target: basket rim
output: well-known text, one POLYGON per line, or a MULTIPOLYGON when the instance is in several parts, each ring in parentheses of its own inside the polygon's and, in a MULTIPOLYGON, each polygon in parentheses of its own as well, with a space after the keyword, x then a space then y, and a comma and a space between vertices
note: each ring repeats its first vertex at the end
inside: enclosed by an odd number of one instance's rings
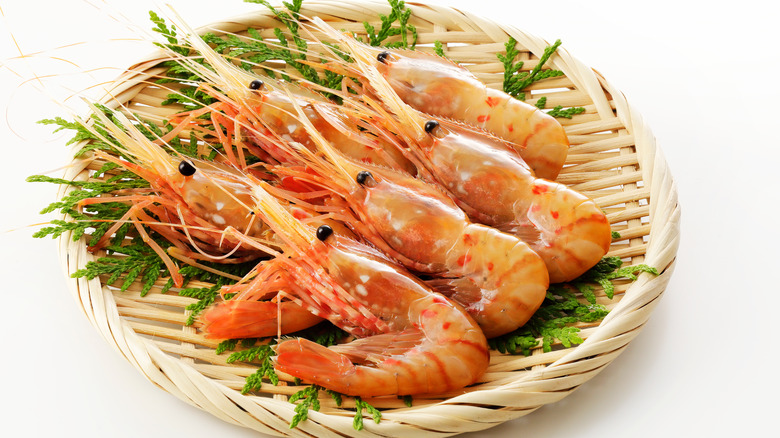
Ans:
MULTIPOLYGON (((367 430, 386 436, 422 432, 414 427, 425 423, 428 417, 438 417, 463 405, 498 405, 479 393, 489 391, 492 398, 501 400, 509 408, 513 391, 534 391, 544 394, 539 405, 531 408, 503 412, 500 418, 471 418, 455 424, 443 425, 439 432, 447 435, 484 429, 526 414, 545 404, 557 401, 604 369, 638 333, 660 298, 673 272, 679 237, 680 216, 675 183, 649 129, 621 92, 613 87, 605 78, 573 57, 564 47, 549 61, 591 97, 600 116, 618 120, 635 139, 642 179, 650 188, 650 223, 654 224, 649 234, 645 263, 663 270, 658 277, 643 275, 626 290, 624 297, 585 341, 545 367, 534 370, 518 379, 487 390, 480 389, 430 405, 394 410, 378 425, 367 425, 367 430), (578 369, 575 365, 588 362, 593 366, 578 369)), ((137 334, 119 314, 112 294, 98 280, 75 279, 70 276, 85 262, 94 259, 82 241, 73 242, 71 233, 63 233, 58 241, 60 255, 71 291, 92 323, 110 343, 149 380, 186 402, 209 412, 228 422, 248 427, 274 436, 286 430, 287 424, 258 424, 258 418, 268 418, 266 408, 288 419, 294 415, 294 404, 270 398, 245 396, 202 375, 187 364, 177 360, 137 334)), ((550 43, 512 26, 491 22, 473 14, 444 6, 406 3, 414 15, 458 17, 474 26, 490 27, 489 32, 501 31, 538 56, 550 43)), ((304 434, 352 435, 350 418, 312 411, 308 422, 289 432, 293 435, 304 434)), ((132 99, 132 76, 137 82, 160 55, 156 51, 137 63, 117 79, 110 98, 102 103, 111 106, 117 99, 126 102, 132 99)), ((306 0, 303 9, 327 13, 336 8, 387 14, 388 3, 373 0, 306 0)), ((198 32, 226 26, 240 26, 259 17, 272 18, 271 12, 264 9, 233 17, 199 28, 198 32)), ((65 179, 75 179, 83 170, 75 162, 66 171, 65 179)), ((484 415, 485 409, 479 408, 466 413, 484 415)), ((63 185, 58 194, 60 198, 67 192, 63 185)))

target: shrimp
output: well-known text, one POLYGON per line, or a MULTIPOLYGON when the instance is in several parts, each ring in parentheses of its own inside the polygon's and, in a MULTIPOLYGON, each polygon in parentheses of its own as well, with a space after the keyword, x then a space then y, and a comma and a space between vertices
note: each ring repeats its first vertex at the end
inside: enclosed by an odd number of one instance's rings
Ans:
POLYGON ((484 129, 509 142, 538 177, 553 180, 557 177, 565 162, 569 147, 568 137, 558 121, 535 107, 512 97, 504 92, 488 88, 468 70, 447 59, 423 52, 407 50, 390 50, 373 47, 357 42, 351 37, 337 31, 317 17, 311 20, 319 30, 343 43, 359 64, 370 64, 377 70, 402 100, 412 107, 427 114, 464 122, 476 127, 484 129))
MULTIPOLYGON (((485 336, 476 323, 461 307, 440 294, 434 292, 418 279, 372 248, 335 233, 324 224, 315 230, 296 220, 267 193, 265 183, 259 183, 255 190, 259 214, 285 243, 284 256, 268 263, 283 265, 279 271, 288 278, 289 288, 303 301, 347 331, 366 336, 351 342, 328 348, 304 339, 286 339, 276 346, 275 369, 345 395, 361 396, 406 395, 444 392, 460 389, 475 382, 485 371, 489 363, 489 355, 485 336)), ((264 277, 259 274, 260 289, 265 284, 264 277)))
POLYGON ((536 177, 529 165, 508 148, 504 142, 473 127, 421 113, 403 102, 381 73, 359 54, 355 55, 357 63, 372 86, 397 118, 383 117, 391 129, 402 137, 415 162, 426 169, 436 182, 449 193, 466 212, 477 221, 513 233, 528 243, 544 259, 552 283, 569 281, 579 276, 597 263, 608 251, 611 244, 611 227, 605 215, 594 201, 564 185, 536 177))
MULTIPOLYGON (((266 135, 250 135, 250 143, 261 143, 266 148, 274 146, 263 140, 268 136, 278 136, 288 141, 294 141, 313 148, 311 141, 296 117, 291 116, 294 106, 302 107, 306 118, 328 139, 338 145, 341 151, 347 155, 363 162, 379 164, 408 171, 414 171, 411 165, 405 157, 392 147, 383 144, 375 137, 359 133, 357 127, 346 114, 335 110, 319 95, 291 84, 284 84, 269 77, 265 77, 237 67, 215 51, 182 22, 179 27, 189 32, 185 37, 190 45, 206 60, 211 69, 173 51, 168 52, 173 58, 211 83, 203 86, 206 91, 221 102, 202 109, 178 115, 179 120, 193 121, 205 112, 211 112, 214 126, 224 125, 229 130, 234 130, 232 137, 238 140, 241 125, 252 126, 266 135), (222 123, 228 118, 235 121, 232 128, 228 123, 222 123), (292 87, 298 97, 284 91, 292 87)), ((257 155, 263 157, 255 147, 239 142, 239 154, 242 147, 246 147, 257 155)), ((232 147, 226 146, 225 151, 232 154, 232 147)), ((282 156, 282 163, 290 164, 282 156)))
MULTIPOLYGON (((206 253, 213 252, 222 257, 224 262, 242 262, 263 256, 253 249, 247 252, 240 249, 240 242, 231 239, 223 233, 227 227, 234 227, 252 236, 267 240, 270 230, 254 216, 246 205, 251 201, 251 195, 241 176, 228 165, 171 155, 162 147, 149 140, 124 114, 117 112, 113 113, 116 123, 94 105, 90 105, 95 117, 106 131, 98 131, 89 123, 81 121, 82 125, 98 138, 111 145, 121 154, 121 158, 99 151, 95 152, 97 156, 127 169, 149 182, 154 193, 86 199, 79 202, 80 207, 105 202, 129 202, 133 204, 125 219, 132 219, 139 232, 163 260, 173 276, 177 285, 182 284, 177 268, 166 253, 150 239, 136 220, 140 219, 171 242, 179 253, 195 255, 188 248, 190 243, 207 258, 206 253), (146 213, 150 211, 156 218, 146 213)), ((120 219, 92 249, 102 247, 108 239, 125 221, 120 219)))
POLYGON ((522 326, 540 306, 545 296, 549 281, 544 262, 523 242, 516 237, 483 225, 471 223, 463 212, 450 197, 433 185, 409 175, 384 168, 356 162, 342 155, 325 140, 307 120, 301 120, 328 160, 324 160, 306 149, 280 143, 279 147, 289 147, 292 153, 296 150, 311 171, 308 175, 280 168, 277 172, 298 177, 331 189, 358 215, 359 220, 344 219, 362 236, 410 269, 434 275, 436 288, 464 306, 480 325, 488 337, 498 336, 522 326))

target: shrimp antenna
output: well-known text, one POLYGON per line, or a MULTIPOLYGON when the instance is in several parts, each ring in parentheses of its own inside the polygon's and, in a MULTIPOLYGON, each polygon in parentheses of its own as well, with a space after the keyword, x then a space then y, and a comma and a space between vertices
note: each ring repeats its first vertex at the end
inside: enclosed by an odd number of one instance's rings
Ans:
POLYGON ((355 189, 358 185, 352 177, 363 169, 341 155, 341 153, 334 149, 330 142, 324 138, 305 115, 302 109, 289 90, 285 90, 290 98, 293 106, 298 114, 298 118, 300 122, 319 149, 331 163, 331 166, 324 166, 321 159, 315 154, 304 147, 299 147, 298 152, 307 158, 307 164, 311 166, 321 175, 332 175, 332 169, 337 170, 342 177, 339 182, 343 185, 346 184, 348 189, 355 189))
POLYGON ((425 119, 415 110, 411 109, 397 94, 373 64, 379 51, 375 48, 370 48, 360 43, 349 35, 339 32, 318 17, 314 17, 311 21, 316 28, 330 37, 344 44, 349 48, 349 52, 355 60, 358 67, 376 93, 395 115, 400 119, 403 126, 413 134, 415 140, 424 138, 427 134, 424 128, 425 119))
POLYGON ((253 185, 252 193, 257 203, 257 212, 279 237, 283 238, 288 245, 298 252, 314 243, 316 238, 312 228, 300 222, 288 211, 282 207, 277 199, 269 193, 267 183, 260 181, 253 185))

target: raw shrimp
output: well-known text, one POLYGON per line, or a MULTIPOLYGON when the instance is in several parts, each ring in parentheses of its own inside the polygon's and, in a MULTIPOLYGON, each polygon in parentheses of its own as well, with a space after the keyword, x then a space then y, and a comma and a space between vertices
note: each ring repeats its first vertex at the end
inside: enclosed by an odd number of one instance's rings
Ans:
MULTIPOLYGON (((435 275, 437 288, 464 306, 480 325, 488 338, 509 332, 523 325, 542 303, 550 281, 543 261, 523 242, 516 237, 480 224, 473 224, 451 198, 435 186, 406 174, 383 168, 355 162, 340 154, 307 121, 303 120, 327 161, 303 148, 281 145, 298 152, 312 172, 296 176, 334 190, 359 217, 358 221, 346 219, 362 236, 410 269, 435 275)), ((279 169, 278 173, 296 175, 294 171, 279 169)))
MULTIPOLYGON (((118 126, 98 109, 93 107, 96 116, 114 139, 120 143, 111 142, 131 163, 103 153, 103 158, 125 167, 148 181, 158 194, 86 199, 80 205, 119 200, 133 202, 129 219, 140 219, 174 245, 167 253, 149 237, 139 224, 135 227, 166 264, 177 287, 184 282, 169 254, 191 263, 193 257, 221 263, 236 263, 257 259, 274 252, 274 237, 269 227, 254 215, 251 207, 254 203, 248 176, 225 164, 172 156, 162 147, 149 140, 121 113, 113 114, 122 125, 118 126), (237 230, 266 244, 244 245, 226 230, 237 230), (161 222, 162 217, 181 222, 171 227, 161 222), (152 210, 158 218, 150 217, 144 210, 152 210), (199 253, 189 250, 192 245, 199 253)), ((204 318, 210 336, 235 338, 272 336, 280 332, 287 333, 311 326, 322 320, 292 302, 235 300, 210 308, 204 318)), ((346 229, 332 221, 319 219, 320 214, 288 203, 284 206, 297 218, 319 223, 327 223, 344 233, 346 229)), ((111 141, 86 123, 82 124, 107 143, 111 141)), ((104 234, 106 240, 123 221, 119 222, 104 234)), ((103 242, 98 242, 95 247, 103 246, 103 242)))
MULTIPOLYGON (((118 126, 99 109, 91 106, 95 116, 113 140, 84 121, 82 125, 100 139, 114 146, 124 159, 100 152, 95 152, 101 157, 127 169, 148 181, 156 194, 132 195, 86 199, 79 202, 81 206, 104 202, 129 202, 133 204, 125 219, 132 219, 139 232, 165 262, 177 285, 181 285, 181 278, 175 265, 166 252, 152 241, 136 220, 141 220, 172 243, 179 254, 235 263, 255 259, 263 255, 253 248, 249 251, 240 248, 241 243, 224 234, 225 228, 232 227, 254 237, 268 239, 270 230, 253 215, 247 204, 252 200, 249 188, 242 180, 242 175, 229 166, 195 159, 169 155, 167 150, 151 141, 122 113, 117 112, 112 114, 122 126, 118 126), (189 250, 190 245, 200 252, 202 257, 189 250), (146 211, 152 212, 156 218, 149 215, 146 211)), ((94 247, 100 247, 125 221, 120 219, 94 247)))
POLYGON ((597 263, 607 252, 611 243, 611 229, 607 218, 594 201, 566 186, 537 177, 523 160, 506 147, 503 141, 466 125, 421 113, 403 102, 381 74, 370 64, 360 64, 366 77, 386 105, 391 109, 397 121, 388 116, 381 119, 389 122, 389 127, 404 139, 414 161, 420 167, 424 167, 440 186, 447 190, 464 210, 476 221, 513 233, 528 243, 545 260, 552 283, 572 280, 597 263))
POLYGON ((554 180, 562 168, 568 154, 569 144, 565 131, 557 120, 536 108, 501 91, 488 88, 469 71, 447 59, 423 52, 407 50, 390 50, 373 47, 357 42, 351 37, 335 30, 316 17, 313 22, 318 28, 347 47, 361 70, 363 65, 371 65, 378 70, 392 88, 405 103, 424 113, 465 122, 473 126, 484 129, 509 142, 539 178, 554 180))
POLYGON ((303 339, 284 340, 276 346, 275 369, 344 394, 358 396, 404 395, 445 392, 459 389, 475 382, 484 372, 489 362, 486 338, 476 323, 462 308, 445 297, 430 290, 426 285, 372 248, 335 234, 325 225, 316 230, 299 222, 270 197, 261 182, 255 189, 259 214, 285 242, 285 256, 274 260, 289 279, 290 290, 302 287, 306 290, 298 293, 300 299, 350 333, 364 333, 367 337, 329 348, 303 339))
MULTIPOLYGON (((262 155, 252 146, 241 142, 241 125, 253 126, 255 130, 263 131, 264 135, 250 135, 250 143, 263 143, 267 136, 276 136, 308 146, 313 147, 306 131, 294 115, 294 106, 300 106, 308 120, 315 125, 320 133, 338 146, 343 153, 363 162, 373 163, 413 172, 412 164, 392 146, 382 144, 379 139, 359 132, 356 125, 345 114, 334 109, 322 96, 291 84, 284 84, 268 77, 263 77, 236 66, 217 53, 190 29, 186 39, 207 62, 212 69, 169 50, 172 57, 209 82, 209 86, 203 86, 206 91, 222 103, 178 116, 183 119, 197 122, 196 118, 206 112, 211 112, 214 126, 224 125, 228 131, 233 130, 233 135, 226 135, 237 140, 239 155, 245 147, 257 155, 262 155), (297 97, 280 90, 294 88, 297 97), (234 120, 235 124, 225 123, 227 118, 234 120), (220 111, 228 116, 223 117, 220 111), (214 87, 220 91, 209 88, 214 87)), ((232 153, 232 147, 226 144, 226 153, 232 153)), ((263 146, 268 149, 272 144, 264 142, 263 146)), ((275 158, 288 162, 277 154, 275 158)), ((182 23, 179 28, 187 29, 186 25, 182 23)))

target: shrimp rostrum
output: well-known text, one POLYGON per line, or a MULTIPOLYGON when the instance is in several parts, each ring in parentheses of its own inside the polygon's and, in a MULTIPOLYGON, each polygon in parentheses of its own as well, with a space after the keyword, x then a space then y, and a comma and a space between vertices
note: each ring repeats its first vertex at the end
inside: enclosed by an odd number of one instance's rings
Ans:
MULTIPOLYGON (((259 266, 260 270, 269 269, 275 263, 282 265, 289 292, 307 308, 360 338, 349 343, 326 347, 304 339, 285 339, 276 346, 275 369, 304 380, 347 395, 372 396, 438 393, 460 389, 475 382, 484 372, 489 362, 489 355, 485 336, 477 324, 462 307, 440 294, 434 292, 422 282, 373 248, 336 234, 327 224, 314 229, 299 222, 276 202, 260 183, 255 189, 258 212, 284 242, 284 256, 259 266)), ((257 291, 280 286, 266 286, 265 275, 258 277, 257 291)))

